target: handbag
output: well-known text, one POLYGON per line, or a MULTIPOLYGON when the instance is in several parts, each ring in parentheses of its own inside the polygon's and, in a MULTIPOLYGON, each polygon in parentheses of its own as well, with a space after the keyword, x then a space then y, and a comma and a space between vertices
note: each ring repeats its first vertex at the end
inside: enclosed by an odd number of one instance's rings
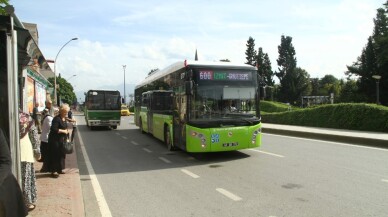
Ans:
POLYGON ((71 142, 68 135, 67 137, 62 143, 62 150, 64 154, 72 154, 74 150, 74 146, 72 140, 71 142))

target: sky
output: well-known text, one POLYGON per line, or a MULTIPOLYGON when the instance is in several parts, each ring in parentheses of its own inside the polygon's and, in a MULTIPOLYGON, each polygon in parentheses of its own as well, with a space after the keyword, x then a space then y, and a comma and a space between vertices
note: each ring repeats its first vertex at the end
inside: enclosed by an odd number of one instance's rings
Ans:
POLYGON ((39 47, 46 59, 53 60, 63 45, 74 37, 79 38, 65 46, 58 56, 56 66, 56 74, 60 74, 72 84, 79 100, 83 101, 83 91, 105 87, 115 87, 123 93, 124 85, 124 65, 126 65, 125 76, 126 96, 133 92, 133 86, 143 80, 151 70, 157 68, 162 69, 175 62, 194 59, 196 49, 199 60, 212 61, 228 59, 235 63, 244 63, 247 40, 251 37, 255 39, 256 51, 260 47, 269 55, 273 71, 277 70, 278 47, 282 35, 292 37, 292 43, 296 52, 297 66, 306 70, 312 78, 321 78, 329 73, 339 79, 345 78, 346 67, 356 61, 373 30, 377 9, 383 6, 386 0, 273 0, 269 1, 259 0, 222 1, 216 0, 165 0, 161 1, 151 0, 136 1, 132 0, 112 0, 108 1, 94 0, 68 0, 64 1, 42 0, 31 1, 21 0, 8 2, 15 7, 16 16, 23 22, 33 23, 37 24, 39 36, 39 47))

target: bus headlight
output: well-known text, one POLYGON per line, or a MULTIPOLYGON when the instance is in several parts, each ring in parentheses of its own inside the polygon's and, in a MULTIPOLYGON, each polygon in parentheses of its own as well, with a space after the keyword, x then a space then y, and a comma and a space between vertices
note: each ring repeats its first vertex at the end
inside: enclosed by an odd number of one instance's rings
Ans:
POLYGON ((201 147, 204 148, 206 147, 206 139, 203 137, 201 140, 201 147))
POLYGON ((204 148, 206 147, 206 138, 203 134, 193 131, 191 131, 190 134, 192 137, 195 137, 199 139, 201 143, 201 147, 204 148))
POLYGON ((256 139, 259 133, 260 135, 261 131, 261 128, 256 129, 254 132, 253 130, 252 139, 251 140, 252 144, 255 144, 256 143, 256 139))

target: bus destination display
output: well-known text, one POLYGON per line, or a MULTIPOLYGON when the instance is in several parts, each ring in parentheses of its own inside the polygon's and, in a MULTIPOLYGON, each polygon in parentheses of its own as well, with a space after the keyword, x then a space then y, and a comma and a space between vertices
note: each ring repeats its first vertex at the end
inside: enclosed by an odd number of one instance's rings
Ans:
POLYGON ((252 79, 252 75, 251 72, 227 72, 217 71, 207 70, 205 71, 199 71, 199 80, 218 80, 237 81, 247 81, 252 79))

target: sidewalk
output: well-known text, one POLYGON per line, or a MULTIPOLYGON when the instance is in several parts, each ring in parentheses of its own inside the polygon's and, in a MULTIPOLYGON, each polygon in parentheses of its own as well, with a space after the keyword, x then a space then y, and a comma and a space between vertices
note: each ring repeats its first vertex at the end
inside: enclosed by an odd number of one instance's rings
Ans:
POLYGON ((73 153, 66 156, 65 165, 67 167, 63 170, 66 174, 62 174, 57 178, 52 178, 50 173, 39 173, 43 163, 37 162, 34 163, 37 181, 37 198, 36 207, 33 211, 29 212, 29 217, 80 217, 84 216, 84 206, 79 172, 77 160, 76 150, 73 153))
MULTIPOLYGON (((61 174, 59 178, 51 178, 50 173, 42 173, 38 172, 42 166, 42 163, 36 162, 35 166, 37 181, 38 195, 38 199, 35 210, 31 211, 28 216, 33 217, 84 217, 84 207, 80 176, 78 167, 76 151, 74 153, 66 156, 66 169, 64 170, 65 174, 61 174)), ((371 146, 378 146, 388 148, 388 133, 365 132, 359 131, 344 130, 324 128, 305 127, 286 125, 282 125, 263 123, 263 133, 277 134, 307 138, 311 138, 331 141, 344 142, 355 144, 359 144, 371 146)))

